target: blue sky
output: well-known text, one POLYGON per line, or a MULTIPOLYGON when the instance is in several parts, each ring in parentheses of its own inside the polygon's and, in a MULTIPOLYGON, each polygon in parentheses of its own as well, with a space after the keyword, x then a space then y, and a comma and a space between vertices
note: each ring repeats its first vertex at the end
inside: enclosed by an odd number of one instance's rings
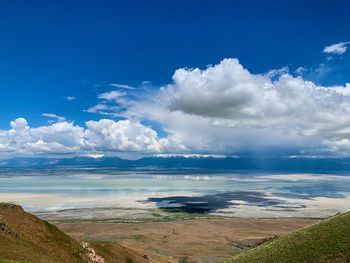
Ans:
MULTIPOLYGON (((0 89, 0 128, 4 131, 11 129, 9 123, 19 117, 24 118, 30 127, 49 126, 55 121, 63 122, 63 118, 59 119, 47 117, 53 114, 64 117, 65 121, 86 129, 85 121, 98 121, 103 118, 117 121, 121 119, 139 122, 157 132, 159 137, 170 135, 181 137, 171 126, 164 123, 163 118, 135 113, 136 105, 142 105, 152 97, 163 97, 162 108, 169 101, 159 94, 160 87, 175 83, 171 77, 178 68, 199 68, 205 70, 208 65, 219 65, 224 58, 238 58, 240 64, 252 74, 265 74, 274 69, 288 68, 289 74, 301 77, 319 86, 345 86, 350 80, 350 53, 323 52, 324 47, 343 42, 346 48, 350 39, 350 19, 348 12, 350 5, 347 1, 155 1, 14 1, 7 0, 0 3, 0 89), (124 114, 114 108, 117 114, 101 114, 88 112, 91 107, 100 103, 99 95, 113 90, 123 92, 124 102, 113 99, 102 102, 110 106, 114 103, 124 108, 124 114), (137 89, 127 89, 109 85, 113 83, 127 85, 137 89), (305 68, 301 75, 294 72, 300 67, 305 68), (66 97, 75 97, 71 101, 66 97)), ((232 121, 232 116, 212 116, 212 112, 204 115, 196 110, 182 108, 171 101, 172 108, 187 114, 210 118, 210 125, 223 119, 232 121)), ((299 143, 309 149, 309 143, 320 151, 317 141, 329 140, 329 135, 321 136, 299 143)), ((191 152, 196 152, 198 147, 184 143, 184 147, 191 152)), ((227 145, 216 152, 234 154, 236 150, 227 150, 227 145)), ((209 144, 199 151, 209 152, 209 144)), ((243 127, 234 126, 234 133, 243 127)), ((104 151, 102 147, 93 151, 104 151)), ((181 151, 169 149, 165 152, 181 151)), ((207 145, 203 140, 198 144, 207 145)), ((336 136, 331 139, 340 139, 336 136)))

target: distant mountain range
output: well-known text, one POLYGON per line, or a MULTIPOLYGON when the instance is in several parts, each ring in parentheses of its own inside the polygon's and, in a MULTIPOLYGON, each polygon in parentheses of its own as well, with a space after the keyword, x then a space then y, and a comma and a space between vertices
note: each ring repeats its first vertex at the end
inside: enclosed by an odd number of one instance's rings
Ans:
POLYGON ((29 168, 52 167, 65 167, 69 166, 80 167, 108 167, 120 169, 165 169, 163 170, 180 169, 209 170, 230 170, 267 171, 309 172, 330 172, 335 171, 342 172, 346 172, 350 171, 350 158, 259 158, 237 157, 226 157, 222 158, 208 157, 147 157, 136 160, 131 160, 114 157, 91 158, 89 157, 75 157, 71 158, 16 158, 5 160, 0 160, 0 168, 29 168))

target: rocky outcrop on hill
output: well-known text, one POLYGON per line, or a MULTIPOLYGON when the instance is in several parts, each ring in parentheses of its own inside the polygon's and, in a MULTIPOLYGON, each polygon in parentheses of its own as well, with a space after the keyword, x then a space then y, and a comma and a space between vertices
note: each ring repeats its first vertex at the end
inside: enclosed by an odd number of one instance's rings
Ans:
POLYGON ((104 259, 100 256, 96 254, 95 250, 91 247, 90 246, 87 242, 81 241, 80 243, 83 248, 86 249, 87 253, 88 259, 91 263, 106 263, 104 259))

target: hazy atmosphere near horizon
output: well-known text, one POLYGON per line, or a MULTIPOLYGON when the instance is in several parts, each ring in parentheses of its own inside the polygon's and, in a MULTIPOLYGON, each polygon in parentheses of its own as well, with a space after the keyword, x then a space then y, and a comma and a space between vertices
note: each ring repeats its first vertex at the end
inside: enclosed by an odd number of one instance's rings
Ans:
MULTIPOLYGON (((132 1, 6 1, 0 1, 0 202, 20 205, 28 212, 55 225, 70 236, 80 241, 88 256, 65 261, 52 254, 52 262, 90 262, 95 263, 118 262, 219 262, 231 256, 240 255, 266 242, 280 242, 278 238, 317 223, 324 219, 350 210, 350 2, 343 0, 230 1, 226 0, 132 1)), ((2 209, 9 210, 0 206, 0 262, 51 262, 45 257, 22 257, 14 246, 5 253, 6 235, 23 231, 12 227, 9 215, 2 217, 2 209)), ((297 258, 295 262, 349 262, 350 255, 337 250, 343 261, 328 253, 319 255, 314 252, 297 258)), ((294 262, 289 259, 277 260, 262 256, 251 260, 234 258, 232 262, 294 262)), ((350 252, 350 240, 342 241, 350 252)))

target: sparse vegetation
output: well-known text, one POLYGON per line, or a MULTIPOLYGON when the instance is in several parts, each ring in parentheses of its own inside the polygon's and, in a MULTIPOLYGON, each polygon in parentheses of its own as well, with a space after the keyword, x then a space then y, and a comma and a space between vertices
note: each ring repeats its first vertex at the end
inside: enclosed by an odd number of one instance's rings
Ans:
POLYGON ((132 235, 131 238, 137 241, 144 241, 145 240, 145 236, 138 234, 134 234, 136 235, 132 235))
POLYGON ((258 247, 245 252, 223 262, 226 263, 312 263, 346 263, 350 262, 350 212, 346 213, 340 214, 328 219, 322 221, 318 224, 314 225, 287 235, 282 236, 267 242, 258 247))
MULTIPOLYGON (((117 262, 140 263, 144 263, 148 262, 148 255, 121 245, 115 242, 107 242, 89 241, 89 243, 81 242, 67 235, 55 226, 45 221, 41 220, 35 216, 24 211, 20 206, 4 203, 0 203, 0 263, 95 263, 99 262, 89 256, 92 250, 104 258, 106 263, 117 262), (85 247, 82 243, 86 243, 85 247)), ((166 263, 172 261, 156 255, 152 255, 152 262, 157 263, 166 263)), ((138 236, 134 238, 142 238, 138 236)))
MULTIPOLYGON (((83 263, 90 262, 86 255, 86 248, 77 240, 67 235, 55 226, 48 223, 26 212, 19 206, 10 204, 0 203, 0 263, 52 263, 56 262, 83 263)), ((319 223, 292 233, 263 240, 263 244, 224 261, 226 263, 350 263, 350 212, 334 216, 319 223)), ((170 258, 152 253, 145 253, 114 242, 106 242, 89 240, 89 243, 94 250, 108 262, 144 263, 149 262, 156 263, 175 262, 170 258)), ((229 246, 242 251, 259 244, 255 240, 239 241, 230 238, 229 246)), ((130 237, 136 242, 143 242, 146 236, 139 234, 134 234, 130 237)), ((191 259, 187 257, 178 257, 179 262, 186 262, 191 259)), ((178 235, 173 225, 171 229, 172 238, 178 235)), ((163 239, 169 236, 163 235, 163 239)))
POLYGON ((60 262, 64 263, 85 262, 86 251, 78 242, 61 231, 56 227, 24 211, 20 206, 4 203, 0 203, 0 252, 1 262, 30 262, 41 263, 60 262))

